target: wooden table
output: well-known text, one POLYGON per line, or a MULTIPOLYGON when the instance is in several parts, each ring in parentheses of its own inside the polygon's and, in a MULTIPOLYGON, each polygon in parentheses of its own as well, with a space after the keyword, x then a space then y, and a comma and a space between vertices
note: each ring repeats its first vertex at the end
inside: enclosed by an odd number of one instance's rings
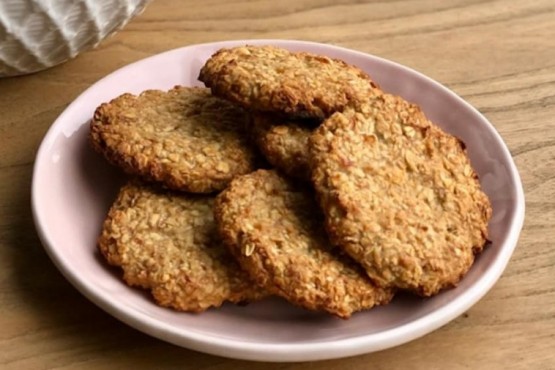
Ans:
POLYGON ((272 369, 465 369, 490 368, 555 369, 555 363, 555 166, 555 2, 551 0, 354 1, 344 0, 231 1, 215 0, 200 1, 158 0, 116 36, 105 41, 97 48, 53 69, 23 77, 0 79, 0 368, 60 368, 75 369, 121 368, 272 369), (147 336, 119 322, 88 301, 63 278, 45 254, 34 230, 30 208, 30 187, 34 157, 38 146, 49 126, 72 100, 101 77, 126 64, 166 50, 195 43, 243 38, 278 38, 301 39, 336 44, 381 56, 414 68, 448 86, 484 113, 495 126, 509 146, 522 176, 527 200, 526 220, 519 244, 504 274, 492 290, 464 315, 439 330, 403 346, 372 354, 345 359, 301 364, 266 364, 228 360, 183 349, 147 336))

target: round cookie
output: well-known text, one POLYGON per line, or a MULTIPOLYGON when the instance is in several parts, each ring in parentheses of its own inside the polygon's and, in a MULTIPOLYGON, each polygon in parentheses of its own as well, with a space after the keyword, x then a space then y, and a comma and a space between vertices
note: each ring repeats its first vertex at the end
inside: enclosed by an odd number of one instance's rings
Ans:
POLYGON ((279 116, 266 114, 253 114, 253 118, 250 126, 250 130, 256 144, 269 163, 290 176, 304 180, 310 180, 311 173, 309 163, 309 156, 308 141, 313 129, 311 126, 317 127, 314 124, 310 125, 294 120, 287 120, 279 116))
POLYGON ((347 257, 334 250, 324 234, 323 221, 312 195, 272 170, 259 170, 253 173, 234 179, 228 188, 217 196, 214 208, 216 222, 221 236, 232 253, 254 281, 269 292, 281 296, 292 303, 310 310, 325 311, 347 319, 353 312, 389 302, 393 295, 392 291, 376 287, 364 273, 362 269, 347 257))
POLYGON ((237 302, 253 301, 267 295, 252 283, 217 237, 212 208, 214 196, 177 194, 138 183, 131 182, 122 187, 103 225, 103 229, 98 241, 99 249, 109 263, 122 268, 124 281, 130 285, 150 289, 157 303, 181 311, 200 312, 212 307, 220 306, 224 301, 237 302))
POLYGON ((209 89, 201 88, 176 87, 166 92, 155 90, 148 90, 138 96, 123 94, 109 103, 105 103, 96 109, 90 127, 90 140, 94 148, 103 155, 112 163, 122 168, 125 172, 162 183, 168 188, 197 193, 206 193, 222 190, 233 177, 250 172, 255 169, 255 153, 248 143, 245 133, 245 126, 249 119, 248 115, 241 109, 224 100, 211 95, 209 89))
POLYGON ((365 72, 340 60, 304 52, 292 52, 282 48, 271 46, 242 46, 218 51, 204 64, 198 79, 211 89, 213 94, 226 98, 250 110, 283 114, 290 117, 305 118, 309 117, 322 119, 337 111, 341 111, 347 106, 380 93, 375 84, 365 72))
POLYGON ((395 96, 384 95, 368 105, 334 114, 311 135, 310 145, 313 180, 320 204, 325 214, 327 231, 333 243, 338 245, 363 266, 372 280, 381 286, 407 289, 429 297, 444 288, 455 286, 472 265, 475 254, 482 250, 487 239, 487 226, 492 212, 489 200, 481 189, 477 176, 471 165, 462 142, 430 123, 419 108, 395 96))

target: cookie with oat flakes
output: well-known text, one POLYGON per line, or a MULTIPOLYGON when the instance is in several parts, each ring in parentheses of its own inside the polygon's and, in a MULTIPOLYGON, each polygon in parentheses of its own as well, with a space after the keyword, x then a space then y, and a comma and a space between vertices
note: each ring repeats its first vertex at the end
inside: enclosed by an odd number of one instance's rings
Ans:
POLYGON ((311 193, 272 170, 259 170, 253 173, 234 179, 228 188, 217 196, 214 208, 216 222, 221 236, 232 253, 254 281, 269 292, 282 297, 294 304, 311 310, 328 312, 342 318, 348 318, 354 312, 390 302, 393 291, 376 287, 356 263, 332 248, 323 229, 323 220, 311 193))
POLYGON ((149 90, 138 95, 124 94, 113 100, 98 107, 90 124, 90 140, 94 148, 112 163, 122 168, 125 172, 158 182, 172 189, 198 193, 206 193, 218 191, 224 188, 233 177, 250 172, 255 169, 255 152, 249 144, 244 131, 249 118, 246 112, 226 101, 211 95, 208 88, 176 87, 168 91, 149 90))
POLYGON ((250 110, 264 112, 278 113, 289 117, 322 119, 337 111, 341 111, 351 104, 366 100, 370 97, 380 93, 376 85, 365 72, 340 60, 305 52, 294 52, 274 46, 242 46, 221 49, 209 58, 200 71, 199 80, 212 90, 213 94, 223 97, 250 110))
POLYGON ((120 267, 123 271, 123 278, 127 284, 149 289, 159 305, 182 311, 200 312, 212 307, 216 307, 227 301, 236 303, 256 300, 266 295, 263 291, 251 282, 216 236, 216 227, 213 217, 213 196, 176 193, 139 182, 130 182, 122 187, 103 225, 103 229, 98 241, 99 248, 102 254, 110 264, 120 267))
POLYGON ((475 254, 481 252, 487 240, 487 227, 492 211, 489 199, 481 189, 477 175, 472 167, 463 143, 431 123, 417 106, 410 104, 398 97, 385 94, 357 110, 351 109, 333 115, 318 128, 310 139, 312 178, 322 208, 326 217, 326 228, 333 243, 339 246, 364 267, 371 278, 380 286, 407 289, 424 296, 430 296, 447 287, 455 286, 473 264, 475 254))
POLYGON ((289 176, 299 179, 309 181, 311 173, 309 163, 309 158, 308 141, 311 134, 318 122, 301 122, 297 120, 288 120, 276 115, 264 114, 253 114, 253 118, 249 127, 249 131, 257 146, 268 162, 289 176))

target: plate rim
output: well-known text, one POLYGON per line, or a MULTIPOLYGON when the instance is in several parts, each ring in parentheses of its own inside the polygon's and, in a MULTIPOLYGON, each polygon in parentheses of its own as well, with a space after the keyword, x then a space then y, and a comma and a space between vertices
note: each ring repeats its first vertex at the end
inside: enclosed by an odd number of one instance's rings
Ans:
POLYGON ((31 190, 31 205, 34 224, 43 247, 52 261, 65 278, 84 296, 105 311, 119 320, 136 329, 159 339, 187 348, 215 355, 237 359, 279 362, 310 361, 340 358, 378 351, 400 345, 416 339, 437 329, 459 316, 480 300, 493 287, 504 271, 517 245, 525 214, 525 202, 522 182, 517 168, 506 144, 495 128, 484 115, 454 92, 433 79, 411 68, 381 57, 336 45, 307 41, 279 39, 243 39, 195 44, 173 49, 141 59, 121 67, 98 80, 78 95, 54 121, 43 138, 36 155, 33 168, 31 190), (191 332, 184 332, 162 321, 153 319, 147 315, 127 310, 116 301, 108 299, 96 285, 81 278, 71 270, 67 260, 56 248, 54 241, 43 226, 45 214, 39 209, 40 199, 37 179, 40 167, 61 123, 80 101, 101 82, 114 77, 137 65, 151 59, 167 57, 172 54, 178 54, 188 49, 228 47, 246 44, 260 45, 265 44, 325 49, 354 55, 364 58, 371 58, 422 78, 469 110, 476 116, 500 144, 504 162, 508 164, 513 194, 515 198, 515 208, 510 219, 509 232, 501 244, 499 254, 489 269, 462 295, 429 314, 400 326, 383 332, 365 335, 358 337, 312 343, 281 344, 246 342, 191 332))

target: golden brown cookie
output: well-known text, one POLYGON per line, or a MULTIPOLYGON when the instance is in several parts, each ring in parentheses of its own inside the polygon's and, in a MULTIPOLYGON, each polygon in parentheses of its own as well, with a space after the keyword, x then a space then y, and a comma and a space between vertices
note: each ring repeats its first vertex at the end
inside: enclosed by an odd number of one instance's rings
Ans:
POLYGON ((201 70, 199 79, 212 89, 213 94, 226 98, 250 110, 283 114, 288 116, 305 118, 310 117, 322 119, 337 111, 342 111, 345 107, 379 93, 379 89, 365 72, 340 60, 304 52, 292 52, 282 48, 271 46, 242 46, 228 49, 221 49, 208 60, 201 70))
POLYGON ((259 170, 253 173, 236 178, 216 199, 214 210, 219 232, 228 247, 242 266, 258 284, 269 292, 280 296, 295 304, 310 310, 325 311, 347 319, 353 312, 389 302, 393 294, 390 290, 379 289, 365 276, 364 271, 350 259, 334 250, 325 235, 322 218, 312 194, 271 170, 259 170))
POLYGON ((270 164, 271 164, 288 175, 303 180, 310 180, 311 173, 309 163, 309 159, 308 140, 313 130, 317 125, 313 123, 308 124, 304 122, 302 123, 296 120, 288 120, 276 115, 262 114, 253 114, 253 118, 250 127, 250 131, 259 149, 270 164))
POLYGON ((244 111, 226 101, 211 95, 209 89, 201 88, 176 87, 166 92, 155 90, 148 90, 137 96, 125 94, 97 108, 90 126, 90 140, 94 148, 114 164, 121 167, 128 173, 159 182, 172 189, 198 193, 214 192, 223 189, 233 177, 250 172, 255 169, 255 155, 245 136, 245 125, 249 118, 244 111))
POLYGON ((385 95, 356 111, 351 109, 333 115, 318 128, 311 138, 311 161, 314 183, 321 206, 325 213, 327 230, 332 242, 340 246, 366 269, 369 276, 380 286, 408 289, 425 296, 433 295, 444 288, 456 285, 473 263, 475 254, 483 249, 487 236, 487 226, 492 212, 489 200, 481 189, 477 176, 471 165, 462 142, 430 123, 419 108, 391 95, 385 95))
POLYGON ((98 241, 100 251, 110 264, 121 267, 123 271, 123 279, 130 285, 150 289, 157 303, 181 311, 200 312, 212 307, 220 306, 224 301, 237 302, 251 301, 264 297, 264 293, 252 283, 217 237, 212 208, 214 197, 205 195, 179 194, 135 182, 131 182, 122 187, 104 223, 102 233, 98 241))

